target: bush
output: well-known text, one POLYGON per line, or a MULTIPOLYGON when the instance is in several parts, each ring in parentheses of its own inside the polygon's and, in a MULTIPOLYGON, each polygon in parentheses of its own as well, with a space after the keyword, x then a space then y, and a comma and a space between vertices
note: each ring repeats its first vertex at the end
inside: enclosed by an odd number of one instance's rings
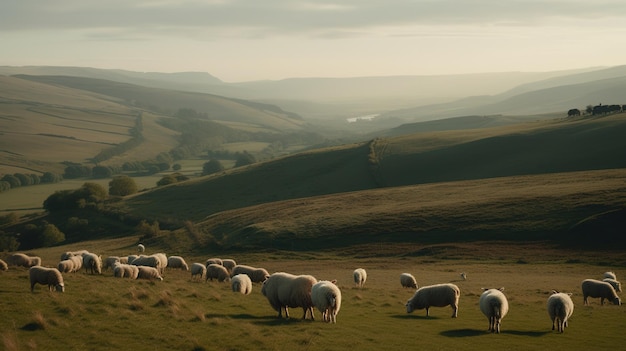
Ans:
POLYGON ((220 161, 216 159, 212 159, 207 162, 203 164, 203 168, 202 175, 207 175, 216 173, 220 172, 224 170, 224 168, 220 161))
POLYGON ((1 180, 9 183, 11 188, 16 188, 21 186, 21 181, 16 176, 9 174, 7 174, 3 176, 1 180))
POLYGON ((50 172, 46 172, 42 175, 41 179, 41 183, 57 183, 61 181, 62 179, 61 175, 50 172))
POLYGON ((110 167, 104 166, 95 166, 92 170, 92 176, 95 178, 108 178, 112 176, 113 175, 113 171, 110 167))
POLYGON ((46 247, 53 246, 64 241, 65 241, 65 234, 58 229, 54 224, 45 224, 42 231, 40 237, 41 246, 46 247))
POLYGON ((138 191, 138 187, 135 181, 131 177, 127 176, 115 176, 109 183, 109 194, 115 196, 125 196, 137 193, 138 191))
POLYGON ((256 160, 254 156, 247 152, 244 152, 238 156, 234 167, 239 167, 248 165, 252 164, 256 162, 256 160))

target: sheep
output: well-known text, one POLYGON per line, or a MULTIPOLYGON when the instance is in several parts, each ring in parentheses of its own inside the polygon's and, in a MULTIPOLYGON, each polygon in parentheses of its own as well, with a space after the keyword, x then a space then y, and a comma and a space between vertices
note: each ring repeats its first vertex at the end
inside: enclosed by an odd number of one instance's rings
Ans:
POLYGON ((460 293, 460 289, 456 285, 449 283, 444 284, 439 284, 421 287, 415 293, 412 298, 408 300, 405 306, 407 313, 411 313, 416 309, 426 309, 426 316, 429 316, 429 307, 443 307, 450 305, 453 310, 452 318, 456 318, 458 314, 458 309, 460 293))
POLYGON ((140 255, 131 262, 130 264, 137 266, 146 266, 155 268, 160 270, 161 266, 161 261, 154 255, 147 256, 145 255, 140 255))
POLYGON ((86 272, 90 272, 92 274, 102 274, 102 260, 100 256, 93 253, 87 253, 83 255, 83 268, 84 266, 86 272))
POLYGON ((160 273, 162 274, 167 266, 168 266, 168 261, 167 256, 163 253, 156 253, 152 255, 152 256, 156 257, 159 261, 161 266, 157 267, 160 273))
POLYGON ((178 268, 179 269, 187 271, 190 269, 184 259, 180 256, 170 256, 167 260, 167 266, 174 269, 178 268))
POLYGON ((103 262, 103 269, 107 272, 109 268, 113 268, 114 264, 118 262, 120 262, 120 258, 117 256, 108 256, 103 262))
POLYGON ((465 272, 462 272, 461 274, 460 272, 460 276, 463 281, 465 281, 467 278, 467 274, 465 272))
POLYGON ((6 262, 4 260, 0 259, 0 270, 2 271, 6 271, 8 270, 8 266, 6 262))
POLYGON ((307 312, 309 312, 313 321, 314 319, 313 303, 311 297, 311 292, 312 286, 318 281, 312 275, 295 275, 283 272, 277 272, 269 276, 263 283, 261 291, 268 301, 274 310, 278 312, 278 318, 282 318, 282 311, 284 308, 285 314, 285 318, 289 318, 288 308, 302 307, 304 313, 302 319, 306 319, 307 312))
POLYGON ((500 328, 501 322, 508 312, 509 307, 507 297, 501 292, 505 289, 503 287, 498 289, 491 289, 483 288, 484 291, 479 298, 479 305, 481 312, 489 319, 489 331, 491 332, 500 333, 500 328))
POLYGON ((417 289, 418 287, 415 277, 412 274, 408 273, 402 273, 400 276, 400 282, 402 287, 405 288, 413 288, 417 289))
POLYGON ((214 264, 223 265, 223 260, 219 258, 210 258, 205 261, 205 266, 207 266, 211 264, 214 264))
POLYGON ((132 264, 134 260, 138 258, 140 256, 138 255, 128 255, 127 258, 127 262, 128 264, 132 264))
POLYGON ((618 281, 614 279, 608 278, 604 278, 603 281, 608 283, 611 284, 616 291, 617 292, 621 292, 621 283, 618 281))
POLYGON ((122 256, 120 257, 119 258, 119 263, 126 264, 130 263, 127 261, 129 260, 128 256, 122 256))
POLYGON ((238 292, 242 294, 247 295, 251 293, 252 289, 252 282, 249 276, 245 274, 238 274, 231 278, 231 288, 233 292, 238 292))
POLYGON ((191 279, 195 279, 193 278, 199 275, 201 280, 202 279, 206 276, 206 267, 204 264, 195 262, 197 263, 192 263, 191 270, 191 279))
POLYGON ((353 275, 354 281, 357 287, 362 288, 366 282, 367 276, 366 270, 362 268, 358 268, 354 270, 353 275))
POLYGON ((113 268, 114 274, 115 277, 124 278, 124 277, 132 279, 137 279, 139 272, 139 267, 137 266, 128 264, 116 263, 113 268))
POLYGON ((34 288, 35 284, 49 285, 48 286, 49 291, 53 291, 53 289, 59 292, 64 292, 64 285, 63 278, 61 273, 58 269, 54 268, 50 268, 39 266, 32 266, 29 270, 31 292, 34 292, 34 288))
POLYGON ((64 260, 63 260, 58 263, 57 268, 61 273, 67 273, 74 272, 74 263, 72 260, 68 259, 64 260))
POLYGON ((230 279, 230 275, 228 271, 224 266, 218 264, 212 263, 214 264, 209 264, 206 268, 206 276, 205 281, 216 279, 220 282, 223 282, 230 279))
POLYGON ((319 281, 312 286, 311 291, 311 297, 313 305, 322 313, 322 320, 331 323, 336 323, 336 317, 340 309, 342 297, 340 290, 336 284, 336 280, 330 281, 323 280, 325 281, 319 281))
POLYGON ((145 252, 145 246, 142 244, 138 244, 137 247, 137 252, 141 253, 145 252))
POLYGON ((163 279, 158 269, 153 267, 145 266, 137 266, 138 272, 137 279, 146 279, 150 280, 157 279, 161 281, 163 280, 163 279))
POLYGON ((72 256, 68 258, 68 260, 73 262, 73 268, 72 273, 77 272, 81 270, 83 266, 83 257, 81 256, 72 256))
POLYGON ((266 280, 270 275, 266 269, 262 268, 258 268, 245 265, 236 265, 232 270, 230 275, 232 277, 238 274, 247 274, 250 278, 253 283, 260 283, 266 280))
POLYGON ((222 261, 222 265, 227 268, 229 272, 232 272, 232 270, 236 265, 236 261, 232 259, 223 259, 222 261))
POLYGON ((86 250, 79 250, 75 251, 71 251, 65 252, 62 254, 60 259, 63 260, 69 259, 69 258, 74 256, 78 256, 82 257, 85 254, 90 253, 86 250))
POLYGON ((608 272, 604 272, 603 277, 603 278, 607 278, 615 280, 617 280, 616 275, 615 273, 611 271, 606 271, 608 272))
POLYGON ((15 253, 8 258, 7 261, 8 264, 14 266, 19 266, 23 267, 28 268, 35 266, 41 266, 41 258, 36 256, 29 256, 25 254, 21 253, 15 253))
POLYGON ((584 305, 588 305, 588 297, 599 298, 601 299, 601 305, 603 305, 605 299, 612 301, 616 305, 621 305, 621 301, 612 285, 607 282, 605 282, 593 279, 585 279, 582 283, 582 291, 584 299, 584 305))
POLYGON ((572 316, 574 309, 574 304, 571 298, 571 294, 561 293, 553 291, 551 297, 550 295, 547 301, 547 311, 549 315, 552 322, 552 330, 555 330, 555 323, 557 326, 557 332, 564 333, 564 328, 568 326, 568 319, 572 316))

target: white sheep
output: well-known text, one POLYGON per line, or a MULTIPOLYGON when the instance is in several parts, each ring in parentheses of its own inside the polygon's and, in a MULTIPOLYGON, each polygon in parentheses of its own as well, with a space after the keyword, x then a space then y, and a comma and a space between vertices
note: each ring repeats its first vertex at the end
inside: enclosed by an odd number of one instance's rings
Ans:
POLYGON ((29 269, 29 276, 30 280, 31 292, 34 292, 34 288, 35 284, 49 285, 48 286, 49 291, 53 291, 53 287, 57 292, 64 292, 64 285, 63 278, 61 273, 58 269, 54 268, 50 268, 39 266, 34 266, 29 269))
POLYGON ((137 279, 145 279, 152 280, 157 279, 162 281, 163 279, 158 269, 153 267, 145 266, 137 266, 138 272, 137 279))
POLYGON ((205 261, 205 266, 207 266, 211 264, 214 264, 223 265, 223 260, 220 258, 210 258, 205 261))
POLYGON ((138 244, 137 247, 137 252, 141 253, 145 252, 145 246, 142 244, 138 244))
POLYGON ((407 301, 406 306, 407 313, 411 313, 416 309, 426 309, 426 316, 429 316, 429 307, 444 307, 450 305, 453 310, 452 318, 456 318, 458 314, 458 309, 460 294, 460 290, 456 285, 449 283, 420 287, 415 293, 412 298, 407 301))
POLYGON ((400 278, 400 282, 402 287, 405 288, 413 288, 417 289, 418 287, 415 277, 412 274, 408 273, 401 273, 400 278))
POLYGON ((152 255, 152 256, 156 257, 159 261, 160 263, 160 267, 159 265, 158 269, 161 274, 165 271, 165 269, 168 265, 168 260, 166 254, 162 253, 156 253, 152 255))
POLYGON ((250 278, 253 283, 260 283, 266 280, 270 275, 266 269, 262 268, 253 267, 246 265, 236 265, 232 270, 230 275, 232 277, 238 274, 247 274, 250 278))
POLYGON ((128 255, 127 258, 127 262, 128 264, 132 264, 134 260, 138 258, 140 256, 138 255, 128 255))
POLYGON ((341 307, 342 296, 340 290, 336 284, 336 280, 330 281, 325 280, 323 281, 319 281, 312 286, 311 291, 311 297, 313 305, 322 313, 322 320, 331 323, 336 323, 336 317, 341 307))
POLYGON ((72 256, 68 258, 68 260, 72 261, 74 265, 73 268, 72 273, 75 272, 77 272, 81 270, 83 266, 83 257, 81 256, 72 256))
POLYGON ((263 283, 261 291, 268 301, 274 310, 278 312, 278 318, 282 318, 282 312, 284 308, 286 318, 289 318, 288 308, 302 307, 303 311, 303 319, 306 319, 307 312, 309 312, 313 321, 314 319, 313 303, 311 297, 311 292, 312 286, 318 281, 312 275, 295 275, 283 272, 277 272, 269 276, 263 283))
POLYGON ((71 251, 65 252, 62 254, 60 259, 63 260, 69 259, 70 257, 77 256, 81 257, 89 251, 86 250, 79 250, 75 251, 71 251))
POLYGON ((35 266, 41 266, 41 258, 36 256, 29 256, 25 254, 21 253, 16 253, 8 257, 7 261, 8 265, 17 266, 28 268, 35 266))
POLYGON ((354 270, 353 274, 353 278, 355 283, 357 287, 362 288, 364 285, 367 279, 367 274, 364 268, 358 268, 354 270))
POLYGON ((612 285, 606 282, 601 281, 593 279, 585 279, 582 283, 582 291, 584 299, 584 305, 588 305, 588 297, 597 298, 601 298, 601 305, 603 305, 605 299, 612 301, 616 305, 620 305, 621 301, 612 285))
POLYGON ((500 328, 501 322, 508 312, 509 306, 507 298, 502 292, 504 289, 503 287, 498 289, 489 289, 483 288, 484 291, 479 298, 479 305, 481 312, 489 319, 489 331, 491 332, 500 333, 500 328))
POLYGON ((146 256, 148 255, 141 255, 132 260, 131 264, 137 266, 145 266, 152 267, 158 269, 161 273, 161 260, 157 257, 154 255, 146 256))
POLYGON ((123 256, 119 257, 119 263, 126 264, 128 264, 128 256, 123 256))
POLYGON ((249 276, 245 274, 238 274, 233 276, 231 280, 231 288, 233 292, 238 292, 242 294, 247 295, 251 293, 252 289, 252 282, 249 276))
POLYGON ((618 281, 614 279, 608 278, 604 278, 602 281, 606 282, 612 285, 616 292, 621 292, 621 283, 618 281))
POLYGON ((187 271, 189 270, 189 268, 186 262, 183 257, 179 256, 171 256, 167 258, 167 267, 169 267, 175 269, 179 269, 187 271))
POLYGON ((465 272, 462 272, 461 274, 460 272, 460 276, 463 281, 465 281, 467 278, 467 274, 465 272))
POLYGON ((86 272, 88 272, 92 274, 102 274, 102 260, 100 256, 96 254, 92 253, 87 253, 82 256, 83 262, 83 267, 85 268, 86 272))
POLYGON ((232 270, 236 265, 236 261, 233 259, 223 259, 222 261, 222 265, 227 268, 229 272, 232 272, 232 270))
POLYGON ((230 275, 228 271, 224 266, 218 264, 212 263, 214 264, 209 264, 206 268, 206 276, 205 281, 210 280, 216 279, 220 282, 223 282, 229 279, 230 279, 230 275))
POLYGON ((125 277, 131 279, 137 279, 139 272, 139 266, 131 265, 130 264, 116 263, 113 268, 115 278, 116 277, 123 278, 125 277))
POLYGON ((6 271, 8 270, 8 266, 6 262, 4 260, 0 259, 0 270, 2 271, 6 271))
POLYGON ((191 277, 193 280, 195 276, 200 276, 200 279, 204 279, 206 275, 206 267, 204 264, 195 262, 197 263, 192 263, 191 270, 191 277))
POLYGON ((61 273, 67 273, 74 272, 74 263, 72 260, 68 259, 64 260, 63 260, 58 263, 57 268, 61 273))
POLYGON ((553 291, 551 296, 547 299, 547 311, 549 315, 552 322, 552 330, 555 330, 555 324, 556 324, 558 332, 564 333, 564 328, 568 326, 568 319, 572 316, 574 309, 574 304, 571 298, 571 294, 561 293, 553 291))
POLYGON ((120 262, 121 264, 120 258, 117 256, 108 256, 103 262, 103 268, 106 272, 109 268, 113 268, 115 263, 120 262))
POLYGON ((603 273, 603 278, 607 278, 615 280, 617 280, 616 275, 615 273, 611 271, 608 271, 603 273))

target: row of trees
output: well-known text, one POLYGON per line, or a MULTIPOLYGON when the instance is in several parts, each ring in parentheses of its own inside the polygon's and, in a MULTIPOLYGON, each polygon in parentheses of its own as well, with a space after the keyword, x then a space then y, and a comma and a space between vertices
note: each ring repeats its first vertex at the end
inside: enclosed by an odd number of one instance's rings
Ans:
POLYGON ((11 190, 9 189, 25 186, 35 185, 43 183, 56 183, 62 180, 63 178, 61 175, 50 172, 46 172, 41 175, 34 174, 25 174, 21 173, 7 174, 3 175, 0 179, 0 192, 11 190))

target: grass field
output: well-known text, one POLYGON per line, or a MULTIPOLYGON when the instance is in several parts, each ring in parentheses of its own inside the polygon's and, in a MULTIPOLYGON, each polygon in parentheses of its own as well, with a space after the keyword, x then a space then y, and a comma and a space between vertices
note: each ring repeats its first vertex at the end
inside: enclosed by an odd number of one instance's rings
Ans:
MULTIPOLYGON (((256 283, 248 296, 232 293, 228 283, 191 281, 189 272, 167 270, 163 282, 133 281, 113 277, 110 271, 96 277, 83 272, 65 275, 66 293, 54 293, 39 285, 30 294, 27 269, 15 268, 0 273, 2 303, 0 307, 0 341, 5 350, 115 349, 238 350, 347 350, 413 349, 470 350, 496 349, 515 350, 546 349, 565 350, 614 348, 622 342, 621 330, 626 313, 625 308, 612 305, 600 305, 598 299, 591 299, 590 306, 583 306, 579 283, 586 278, 600 278, 604 271, 612 270, 622 277, 624 268, 576 263, 579 256, 573 252, 559 252, 540 246, 505 246, 476 245, 466 248, 471 252, 466 259, 451 259, 393 254, 377 257, 334 251, 298 253, 283 251, 271 251, 260 253, 208 253, 196 256, 178 251, 188 262, 203 262, 212 256, 231 257, 238 262, 267 268, 270 272, 285 271, 297 274, 312 274, 318 279, 337 279, 343 296, 341 309, 335 325, 323 323, 318 310, 315 321, 301 321, 302 309, 290 309, 292 319, 279 321, 256 283), (399 285, 399 275, 403 272, 413 273, 420 286, 445 282, 455 283, 462 289, 458 319, 451 319, 451 308, 431 308, 429 318, 422 309, 407 315, 404 305, 414 292, 399 285), (478 309, 478 300, 482 287, 503 287, 510 303, 510 313, 504 318, 500 335, 487 333, 487 320, 478 309), (552 289, 573 293, 575 311, 564 334, 554 333, 544 305, 552 289), (368 276, 364 289, 355 288, 352 282, 352 271, 358 267, 366 268, 368 276), (466 272, 468 279, 461 282, 459 272, 466 272), (500 251, 501 257, 491 257, 492 250, 500 251), (482 253, 491 258, 481 260, 482 253), (522 262, 526 252, 528 260, 522 262)), ((107 256, 133 254, 138 238, 124 238, 32 251, 42 257, 44 265, 55 266, 62 252, 82 248, 107 256)))

